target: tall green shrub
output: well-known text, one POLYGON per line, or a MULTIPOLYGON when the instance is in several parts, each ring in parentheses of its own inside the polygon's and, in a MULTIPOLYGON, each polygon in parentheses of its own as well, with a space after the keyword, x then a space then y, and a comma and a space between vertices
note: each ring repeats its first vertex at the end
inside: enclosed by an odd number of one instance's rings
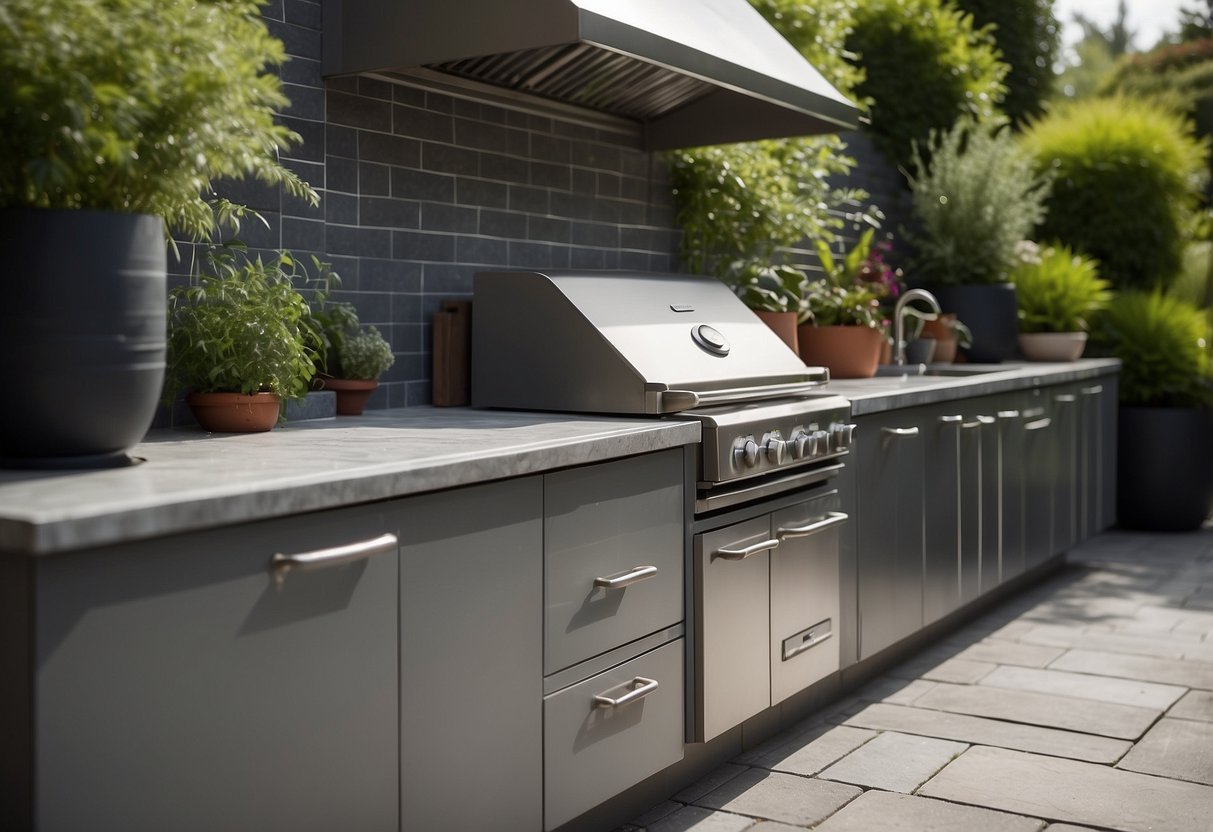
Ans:
POLYGON ((1205 179, 1205 144, 1194 137, 1190 123, 1162 105, 1126 97, 1079 100, 1059 107, 1030 128, 1023 138, 1035 157, 1038 171, 1054 174, 1053 190, 1046 204, 1049 213, 1037 229, 1039 238, 1059 241, 1100 261, 1102 275, 1116 286, 1144 288, 1171 281, 1180 268, 1183 248, 1205 179))
POLYGON ((995 44, 1010 69, 1004 81, 1008 91, 1001 105, 1005 114, 1017 124, 1042 114, 1044 102, 1052 95, 1055 79, 1053 67, 1058 58, 1060 46, 1060 27, 1053 11, 1054 0, 954 0, 955 7, 972 15, 975 26, 990 27, 995 44))
POLYGON ((974 28, 971 15, 960 12, 943 0, 862 0, 855 9, 854 27, 845 44, 867 76, 855 89, 860 96, 871 99, 870 126, 878 145, 891 160, 905 165, 910 161, 913 142, 926 142, 931 130, 946 130, 962 115, 984 121, 996 115, 1006 90, 1003 81, 1009 67, 1000 61, 989 30, 974 28))
POLYGON ((960 119, 949 131, 931 134, 929 158, 916 147, 911 181, 912 201, 917 228, 902 232, 914 248, 911 277, 915 282, 945 285, 986 284, 1003 282, 1016 261, 1016 246, 1029 236, 1043 215, 1043 204, 1049 190, 1048 178, 1036 175, 1032 161, 1007 126, 974 124, 970 119, 960 119))

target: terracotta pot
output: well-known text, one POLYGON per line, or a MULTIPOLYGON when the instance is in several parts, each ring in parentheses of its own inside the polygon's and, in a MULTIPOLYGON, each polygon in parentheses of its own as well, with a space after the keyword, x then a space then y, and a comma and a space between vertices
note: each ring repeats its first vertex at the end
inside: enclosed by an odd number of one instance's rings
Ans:
POLYGON ((773 312, 754 309, 753 312, 795 353, 799 352, 797 335, 798 317, 797 312, 773 312))
POLYGON ((336 391, 336 414, 344 416, 356 416, 362 414, 369 396, 379 385, 378 380, 365 380, 326 378, 320 380, 320 388, 336 391))
POLYGON ((863 326, 818 326, 807 324, 799 327, 798 334, 801 359, 808 365, 820 365, 828 368, 832 378, 866 378, 874 375, 879 362, 882 344, 885 340, 880 330, 863 326))
POLYGON ((936 345, 931 363, 950 364, 955 360, 957 345, 951 326, 956 321, 956 314, 946 313, 936 319, 924 322, 920 338, 933 338, 936 345))
POLYGON ((280 410, 280 398, 272 393, 239 394, 235 393, 191 393, 185 399, 199 425, 208 431, 230 433, 262 432, 271 430, 277 422, 280 410))
POLYGON ((1087 332, 1065 332, 1063 333, 1022 333, 1018 336, 1020 349, 1026 358, 1031 361, 1068 362, 1077 360, 1083 353, 1087 340, 1087 332))

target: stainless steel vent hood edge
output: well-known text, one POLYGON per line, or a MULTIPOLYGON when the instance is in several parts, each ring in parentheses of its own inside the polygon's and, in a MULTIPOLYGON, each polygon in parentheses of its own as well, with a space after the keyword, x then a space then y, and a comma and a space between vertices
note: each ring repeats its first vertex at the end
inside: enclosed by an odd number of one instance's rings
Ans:
POLYGON ((838 131, 856 127, 857 109, 834 89, 744 0, 524 0, 518 3, 489 0, 331 0, 324 5, 324 70, 327 75, 402 71, 421 66, 457 77, 624 117, 643 124, 648 148, 656 149, 838 131))

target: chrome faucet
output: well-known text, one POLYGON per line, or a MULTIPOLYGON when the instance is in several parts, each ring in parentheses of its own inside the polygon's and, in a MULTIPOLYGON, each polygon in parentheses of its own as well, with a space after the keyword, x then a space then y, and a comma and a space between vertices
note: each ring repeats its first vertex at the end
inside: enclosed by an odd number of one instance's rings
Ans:
POLYGON ((943 311, 934 295, 923 289, 915 288, 909 290, 902 294, 895 305, 894 314, 894 352, 895 356, 894 363, 899 366, 904 366, 906 362, 905 353, 906 346, 904 337, 905 331, 904 319, 907 305, 914 300, 922 300, 934 309, 934 314, 923 315, 923 320, 933 320, 943 311))

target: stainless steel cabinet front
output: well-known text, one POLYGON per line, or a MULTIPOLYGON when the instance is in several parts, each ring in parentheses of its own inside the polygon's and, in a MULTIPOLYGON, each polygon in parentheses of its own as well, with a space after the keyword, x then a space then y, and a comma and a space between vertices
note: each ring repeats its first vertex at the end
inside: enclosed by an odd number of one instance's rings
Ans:
POLYGON ((544 828, 555 828, 682 758, 684 735, 684 641, 680 638, 623 664, 544 698, 544 828))
POLYGON ((682 449, 673 450, 550 474, 544 477, 545 621, 545 676, 683 620, 684 498, 682 449))

